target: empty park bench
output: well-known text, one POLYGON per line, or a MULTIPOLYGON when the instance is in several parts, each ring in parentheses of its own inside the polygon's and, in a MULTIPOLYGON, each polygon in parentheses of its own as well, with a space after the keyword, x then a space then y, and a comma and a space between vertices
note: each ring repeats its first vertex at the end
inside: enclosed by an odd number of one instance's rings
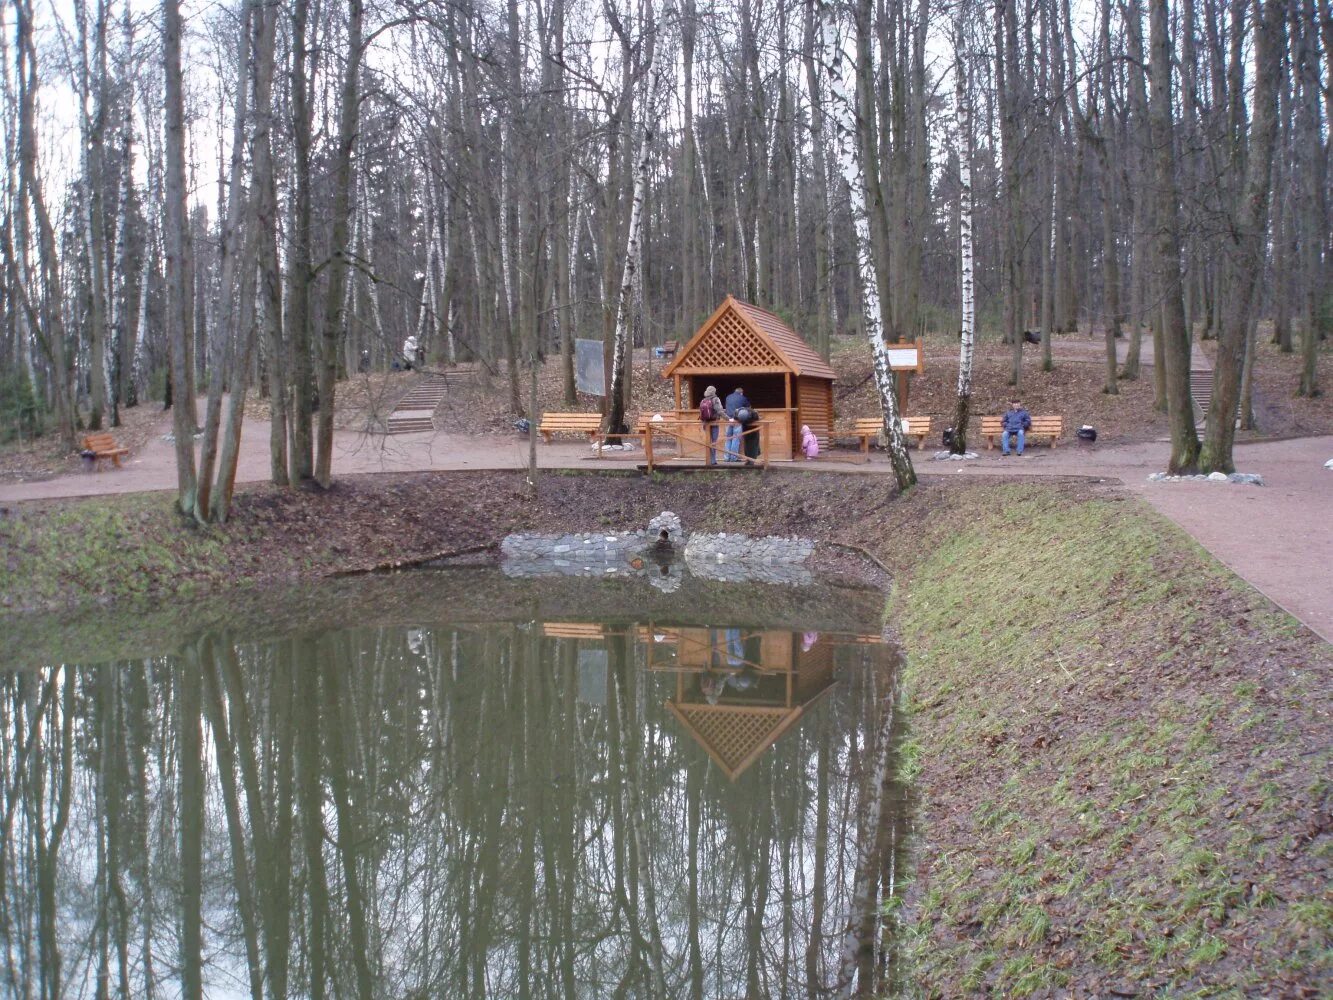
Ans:
MULTIPOLYGON (((857 418, 848 436, 859 438, 861 452, 868 455, 870 441, 878 436, 883 429, 883 419, 879 417, 857 418)), ((931 432, 932 420, 930 416, 906 417, 902 420, 904 438, 915 438, 918 450, 924 449, 926 439, 931 432)))
POLYGON ((591 442, 598 438, 603 418, 600 413, 571 412, 546 412, 537 429, 545 442, 549 444, 552 434, 561 433, 582 434, 587 436, 591 442))
POLYGON ((120 457, 129 453, 129 449, 118 445, 111 433, 96 433, 83 436, 83 456, 92 462, 95 468, 100 468, 96 465, 98 460, 109 458, 116 467, 120 467, 120 457))
MULTIPOLYGON (((1056 447, 1059 438, 1063 436, 1063 416, 1032 416, 1031 421, 1031 428, 1025 432, 1025 444, 1029 444, 1038 439, 1049 439, 1052 448, 1056 447)), ((982 416, 982 434, 986 441, 987 450, 993 450, 1000 438, 1002 431, 1002 418, 998 416, 982 416)))

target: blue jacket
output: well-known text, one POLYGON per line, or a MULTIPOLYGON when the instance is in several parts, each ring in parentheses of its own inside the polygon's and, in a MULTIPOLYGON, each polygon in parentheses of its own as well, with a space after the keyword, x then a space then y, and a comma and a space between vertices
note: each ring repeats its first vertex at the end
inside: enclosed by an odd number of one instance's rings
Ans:
POLYGON ((736 390, 729 394, 724 401, 724 406, 728 417, 734 419, 739 408, 752 406, 742 391, 736 390))
POLYGON ((1031 419, 1025 408, 1021 407, 1017 410, 1009 409, 1002 414, 1002 428, 1005 433, 1012 433, 1020 430, 1027 431, 1031 426, 1031 419))

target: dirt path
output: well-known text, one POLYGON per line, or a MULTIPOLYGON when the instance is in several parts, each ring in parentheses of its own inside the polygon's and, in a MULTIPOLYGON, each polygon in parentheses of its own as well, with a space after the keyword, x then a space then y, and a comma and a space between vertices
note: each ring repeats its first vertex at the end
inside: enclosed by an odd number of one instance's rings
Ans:
MULTIPOLYGON (((1266 488, 1191 482, 1149 483, 1146 476, 1165 467, 1167 442, 1151 442, 1107 447, 1067 445, 1057 449, 1031 447, 1023 457, 1000 458, 997 452, 983 452, 975 463, 935 462, 930 451, 914 453, 919 475, 933 477, 1087 477, 1121 482, 1187 531, 1224 564, 1325 639, 1333 643, 1333 473, 1321 467, 1333 454, 1333 436, 1236 446, 1238 469, 1264 475, 1266 488)), ((365 473, 526 468, 528 451, 526 439, 426 433, 388 436, 339 431, 335 433, 335 472, 341 476, 365 473)), ((70 474, 30 482, 0 483, 0 502, 90 496, 175 489, 174 447, 158 433, 119 470, 70 474)), ((586 444, 566 441, 537 447, 540 468, 627 469, 642 459, 641 451, 596 460, 586 444)), ((253 420, 246 422, 238 474, 239 482, 265 482, 269 477, 268 422, 253 420)), ((853 462, 848 452, 835 451, 812 466, 801 463, 772 467, 779 472, 821 471, 876 475, 889 472, 882 455, 864 464, 853 462)))

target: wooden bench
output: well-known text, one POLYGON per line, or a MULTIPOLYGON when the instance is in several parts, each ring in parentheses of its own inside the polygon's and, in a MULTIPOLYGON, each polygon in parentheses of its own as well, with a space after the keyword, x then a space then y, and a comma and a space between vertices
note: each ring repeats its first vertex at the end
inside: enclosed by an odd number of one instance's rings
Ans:
POLYGON ((116 467, 120 467, 120 457, 129 453, 129 449, 118 445, 111 433, 96 433, 83 436, 82 448, 86 458, 89 454, 95 468, 101 468, 96 465, 98 459, 110 458, 116 467))
POLYGON ((678 340, 670 340, 653 349, 654 356, 660 358, 667 358, 672 357, 678 352, 679 346, 678 340))
POLYGON ((586 434, 590 441, 596 440, 599 434, 603 418, 600 413, 569 412, 547 412, 543 416, 538 428, 538 432, 546 443, 550 443, 551 435, 557 433, 586 434))
MULTIPOLYGON (((883 420, 878 416, 868 418, 857 418, 848 436, 860 438, 860 451, 867 456, 871 439, 877 438, 883 428, 883 420)), ((904 437, 909 439, 915 437, 918 450, 924 449, 926 440, 931 433, 932 421, 931 416, 905 417, 904 437)))
MULTIPOLYGON (((1038 439, 1049 439, 1051 448, 1056 447, 1058 441, 1063 435, 1063 416, 1031 416, 1031 428, 1025 432, 1025 446, 1038 439)), ((1002 417, 997 416, 982 416, 982 434, 986 441, 987 450, 993 450, 1001 436, 1002 417)))

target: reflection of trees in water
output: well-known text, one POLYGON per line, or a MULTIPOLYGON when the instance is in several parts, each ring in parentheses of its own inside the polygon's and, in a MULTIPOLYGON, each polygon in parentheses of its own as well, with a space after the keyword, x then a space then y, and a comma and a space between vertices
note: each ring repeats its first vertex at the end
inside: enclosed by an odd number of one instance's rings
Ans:
POLYGON ((891 781, 893 673, 874 666, 876 646, 839 649, 839 684, 738 781, 728 782, 663 709, 672 679, 643 669, 643 653, 625 633, 606 637, 606 673, 580 677, 579 640, 543 637, 536 628, 504 626, 494 630, 350 631, 256 645, 206 636, 176 657, 88 669, 52 669, 2 675, 3 852, 0 856, 0 935, 7 953, 5 990, 14 996, 147 995, 150 990, 198 996, 203 983, 223 983, 254 996, 792 996, 834 987, 867 989, 883 976, 882 896, 892 885, 903 825, 891 781))

